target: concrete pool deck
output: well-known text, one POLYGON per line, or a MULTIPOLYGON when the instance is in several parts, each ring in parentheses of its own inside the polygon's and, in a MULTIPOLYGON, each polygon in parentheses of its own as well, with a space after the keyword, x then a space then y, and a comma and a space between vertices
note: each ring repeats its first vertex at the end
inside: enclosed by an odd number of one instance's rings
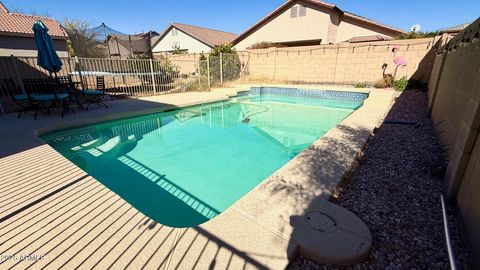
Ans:
MULTIPOLYGON (((184 93, 109 102, 110 110, 100 108, 68 115, 63 119, 56 113, 47 117, 41 116, 35 121, 30 114, 17 119, 15 114, 0 116, 0 132, 2 139, 0 150, 0 268, 26 268, 30 265, 34 268, 102 268, 189 269, 240 269, 284 269, 290 258, 300 253, 328 263, 353 263, 365 256, 371 241, 370 234, 361 221, 348 211, 326 201, 344 175, 351 167, 375 127, 380 123, 390 106, 394 95, 394 91, 371 89, 346 89, 350 91, 371 92, 364 105, 233 205, 214 219, 197 227, 185 229, 169 228, 151 220, 58 153, 38 138, 36 134, 63 128, 202 103, 224 100, 240 91, 255 85, 241 85, 230 88, 215 89, 211 92, 184 93), (332 226, 330 216, 338 222, 332 226), (307 218, 316 221, 307 225, 307 218), (315 231, 311 228, 321 228, 324 232, 315 231)), ((294 88, 329 89, 333 87, 287 85, 294 88)))

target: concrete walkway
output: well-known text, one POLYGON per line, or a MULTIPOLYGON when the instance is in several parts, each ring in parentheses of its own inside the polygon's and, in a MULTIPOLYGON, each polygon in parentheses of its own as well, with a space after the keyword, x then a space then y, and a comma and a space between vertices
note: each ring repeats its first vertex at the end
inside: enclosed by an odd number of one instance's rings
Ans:
POLYGON ((28 114, 17 120, 16 115, 0 116, 0 132, 2 139, 0 152, 0 268, 43 268, 51 269, 66 268, 163 269, 283 269, 297 253, 330 263, 353 263, 366 256, 371 242, 370 234, 364 224, 351 213, 326 201, 363 146, 371 132, 388 110, 393 96, 391 91, 370 90, 370 97, 362 107, 228 209, 211 221, 193 228, 179 229, 163 226, 150 219, 62 156, 38 138, 36 134, 58 129, 201 103, 224 100, 249 86, 240 86, 209 92, 195 92, 109 102, 110 109, 98 108, 60 118, 59 113, 35 120, 28 114), (329 217, 334 217, 334 225, 329 217))

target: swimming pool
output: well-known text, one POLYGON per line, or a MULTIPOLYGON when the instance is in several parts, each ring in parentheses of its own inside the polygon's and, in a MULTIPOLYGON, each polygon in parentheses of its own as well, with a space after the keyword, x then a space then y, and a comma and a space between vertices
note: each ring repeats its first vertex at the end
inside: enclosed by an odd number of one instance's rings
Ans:
POLYGON ((49 145, 149 217, 165 225, 175 227, 191 227, 210 220, 219 214, 277 170, 359 107, 368 94, 335 91, 303 90, 284 88, 253 88, 229 100, 101 123, 52 133, 41 136, 49 145))

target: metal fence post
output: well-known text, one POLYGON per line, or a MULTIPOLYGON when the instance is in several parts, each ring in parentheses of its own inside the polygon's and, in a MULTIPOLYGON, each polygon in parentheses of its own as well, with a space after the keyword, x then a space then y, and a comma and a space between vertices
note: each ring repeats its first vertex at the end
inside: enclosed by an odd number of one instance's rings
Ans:
POLYGON ((81 86, 82 90, 84 90, 84 88, 85 90, 83 77, 81 73, 81 68, 78 56, 75 56, 75 62, 76 68, 78 72, 80 78, 81 86))
POLYGON ((153 88, 153 92, 155 96, 156 94, 156 85, 154 73, 153 66, 153 60, 151 59, 149 59, 149 61, 151 73, 153 88))
POLYGON ((223 84, 223 53, 220 53, 220 80, 222 86, 223 84))
POLYGON ((24 87, 23 81, 20 74, 16 60, 16 58, 12 53, 10 60, 11 58, 12 65, 14 69, 15 75, 16 73, 17 80, 19 84, 23 94, 26 94, 25 85, 24 87))
POLYGON ((207 70, 208 86, 209 90, 211 87, 211 83, 210 79, 211 81, 210 74, 210 58, 211 57, 207 56, 207 70))
POLYGON ((273 74, 273 78, 274 82, 276 80, 276 76, 277 62, 277 49, 275 46, 274 53, 274 62, 273 71, 274 69, 273 74))
POLYGON ((198 70, 197 74, 198 78, 198 83, 199 83, 198 87, 201 88, 201 60, 198 60, 198 70))

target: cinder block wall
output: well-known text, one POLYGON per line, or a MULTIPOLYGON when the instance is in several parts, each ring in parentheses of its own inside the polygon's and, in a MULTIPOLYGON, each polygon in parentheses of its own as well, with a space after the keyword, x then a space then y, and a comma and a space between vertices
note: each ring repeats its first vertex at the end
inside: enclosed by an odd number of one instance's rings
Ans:
MULTIPOLYGON (((181 70, 182 73, 195 73, 198 67, 198 62, 201 54, 195 53, 192 54, 184 54, 172 55, 168 55, 168 59, 181 70)), ((157 59, 161 59, 166 56, 163 54, 154 54, 154 58, 157 59)))
POLYGON ((473 23, 437 51, 430 80, 429 95, 432 119, 442 142, 447 148, 449 161, 444 181, 445 185, 445 192, 448 198, 457 202, 465 225, 473 257, 477 259, 477 263, 480 268, 480 152, 480 139, 479 135, 480 119, 480 18, 473 23))
POLYGON ((405 57, 408 63, 406 67, 400 67, 397 72, 397 79, 404 76, 428 82, 435 56, 433 51, 440 37, 433 38, 406 40, 397 40, 377 42, 355 43, 357 44, 344 43, 333 45, 327 45, 249 50, 240 54, 249 56, 246 63, 248 66, 249 74, 251 78, 298 82, 303 82, 337 84, 373 83, 382 78, 382 67, 384 63, 389 64, 386 73, 393 74, 395 69, 392 50, 394 46, 399 48, 397 54, 405 57))
MULTIPOLYGON (((428 82, 435 59, 434 49, 438 46, 440 37, 432 38, 405 40, 397 40, 377 42, 368 42, 351 44, 346 43, 326 45, 261 49, 238 52, 244 73, 242 74, 253 80, 265 80, 315 83, 338 84, 373 83, 383 78, 382 64, 388 64, 386 74, 393 74, 395 69, 392 50, 394 47, 398 47, 397 56, 404 56, 408 63, 405 67, 399 67, 396 78, 398 79, 404 76, 428 82)), ((194 72, 201 54, 180 54, 178 55, 167 55, 171 62, 180 67, 182 71, 194 72)), ((155 55, 156 59, 163 56, 155 55)))

